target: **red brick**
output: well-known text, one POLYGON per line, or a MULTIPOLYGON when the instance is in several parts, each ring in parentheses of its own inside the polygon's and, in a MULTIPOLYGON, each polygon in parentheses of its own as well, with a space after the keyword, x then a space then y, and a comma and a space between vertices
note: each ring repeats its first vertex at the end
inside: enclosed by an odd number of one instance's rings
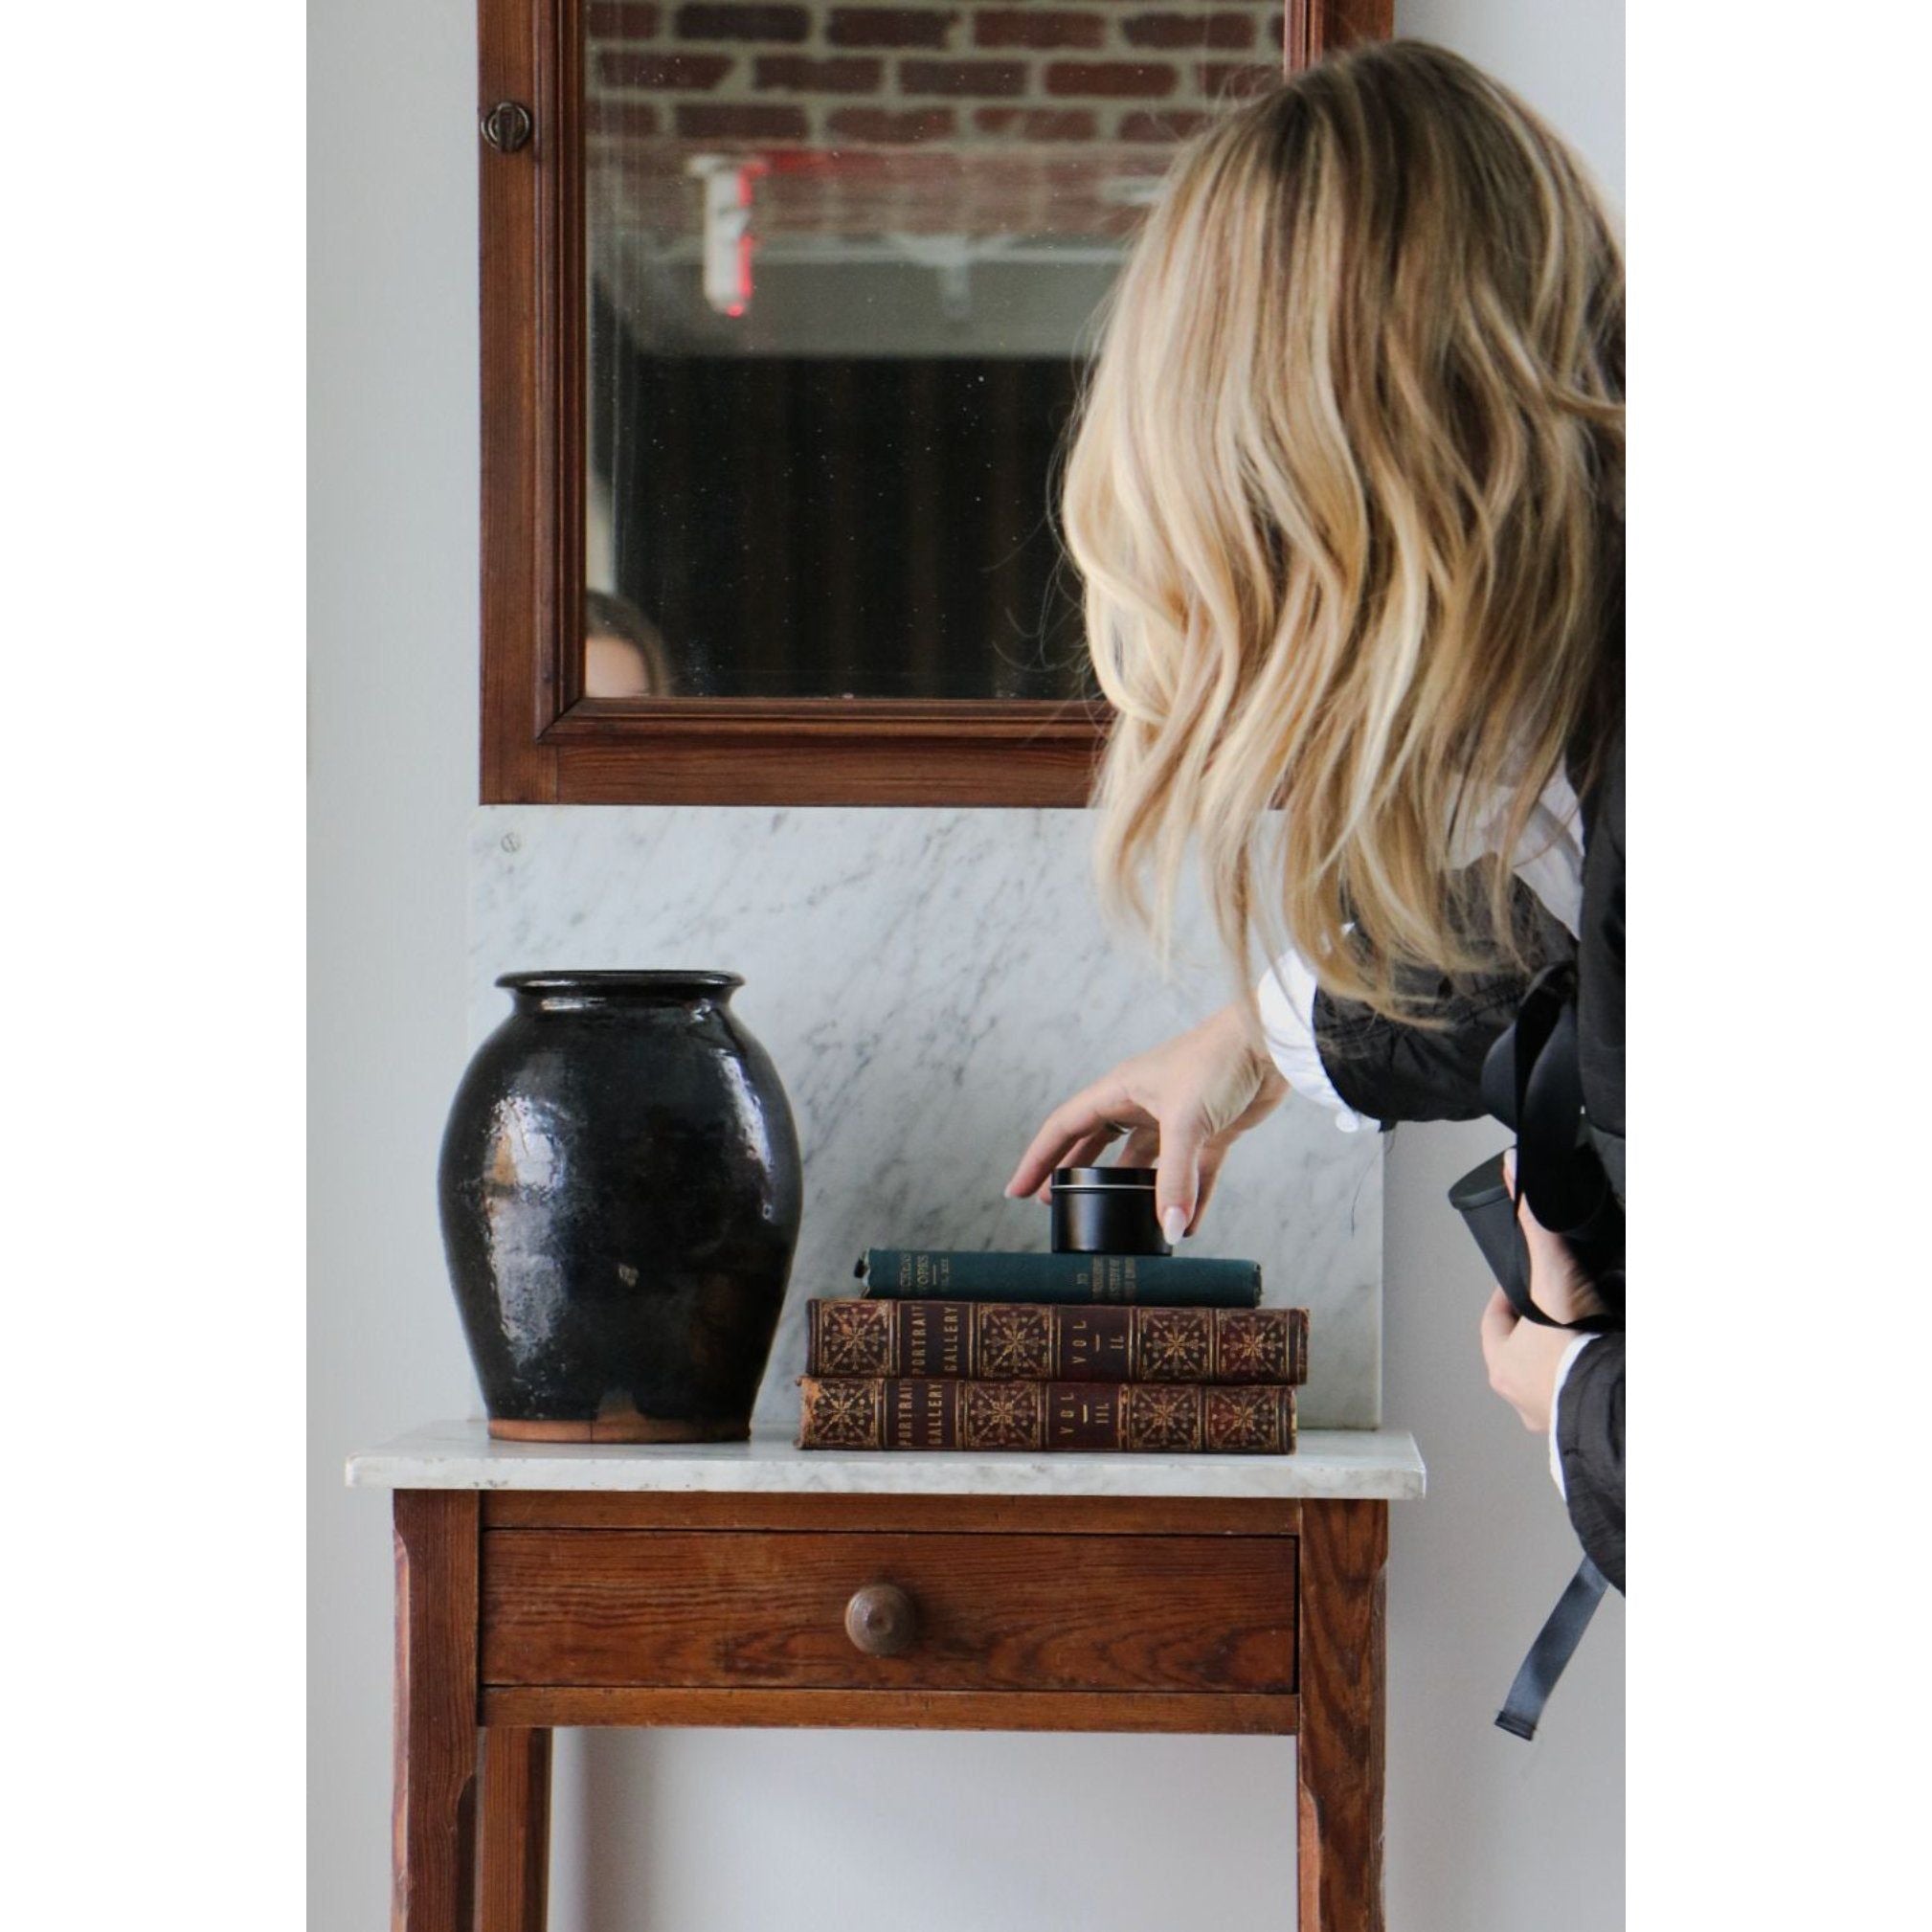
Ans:
POLYGON ((798 106, 771 103, 739 104, 679 102, 676 111, 676 132, 683 138, 709 139, 803 140, 808 132, 805 111, 798 106))
POLYGON ((825 34, 829 44, 842 47, 945 48, 949 34, 959 17, 958 12, 889 8, 833 8, 825 34))
POLYGON ((798 44, 809 38, 813 16, 804 6, 794 5, 689 4, 680 6, 675 16, 676 33, 681 39, 733 40, 798 44))
POLYGON ((975 127, 988 134, 1008 135, 1029 142, 1090 141, 1097 137, 1096 120, 1092 109, 1044 109, 1010 107, 984 107, 974 110, 975 127))
POLYGON ((1116 131, 1116 140, 1127 143, 1168 143, 1188 139, 1210 124, 1214 118, 1210 113, 1179 109, 1161 112, 1136 111, 1123 116, 1116 131))
POLYGON ((593 0, 586 12, 587 32, 595 40, 646 40, 655 36, 660 23, 661 8, 647 0, 593 0))
POLYGON ((755 86, 760 90, 783 90, 820 95, 872 94, 880 90, 886 67, 881 59, 865 57, 814 58, 794 55, 760 55, 755 63, 755 86))
POLYGON ((1096 96, 1110 98, 1163 98, 1175 91, 1178 71, 1167 63, 1090 62, 1053 62, 1045 69, 1045 91, 1052 96, 1096 96))
POLYGON ((1104 178, 1116 170, 1091 156, 1062 156, 1056 153, 1051 159, 1034 164, 1033 172, 1057 191, 1071 193, 1092 192, 1098 176, 1104 178))
POLYGON ((1098 48, 1104 41, 1105 22, 1099 14, 1009 7, 983 10, 975 14, 975 43, 981 48, 1028 48, 1032 49, 1098 48))
POLYGON ((1205 15, 1160 12, 1136 15, 1121 22, 1123 39, 1131 46, 1163 50, 1205 47, 1222 50, 1245 50, 1253 44, 1253 19, 1247 13, 1223 12, 1205 15))
POLYGON ((659 119, 656 106, 650 102, 592 101, 586 106, 588 131, 594 135, 654 136, 659 132, 659 119))
POLYGON ((603 80, 611 86, 701 90, 714 87, 733 65, 730 56, 718 55, 606 53, 600 57, 599 72, 603 80))
POLYGON ((1282 76, 1278 67, 1256 64, 1216 63, 1202 63, 1200 70, 1200 85, 1202 92, 1212 99, 1244 99, 1257 94, 1281 81, 1282 76))
POLYGON ((930 107, 897 111, 866 106, 844 106, 831 111, 826 124, 831 138, 881 144, 907 144, 949 138, 955 131, 955 111, 949 107, 930 107))
POLYGON ((910 95, 932 95, 955 98, 1007 99, 1024 93, 1028 68, 1019 61, 932 60, 908 58, 900 63, 899 75, 902 94, 910 95))

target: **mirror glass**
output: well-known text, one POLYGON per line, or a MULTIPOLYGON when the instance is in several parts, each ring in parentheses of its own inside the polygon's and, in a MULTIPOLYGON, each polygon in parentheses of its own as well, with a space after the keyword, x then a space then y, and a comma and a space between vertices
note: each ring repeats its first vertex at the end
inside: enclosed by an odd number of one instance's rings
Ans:
POLYGON ((1073 577, 1053 532, 1055 476, 1099 305, 1173 150, 1214 108, 1278 74, 1281 5, 666 4, 587 0, 584 89, 587 312, 585 695, 595 697, 1068 698, 1090 689, 1073 577))

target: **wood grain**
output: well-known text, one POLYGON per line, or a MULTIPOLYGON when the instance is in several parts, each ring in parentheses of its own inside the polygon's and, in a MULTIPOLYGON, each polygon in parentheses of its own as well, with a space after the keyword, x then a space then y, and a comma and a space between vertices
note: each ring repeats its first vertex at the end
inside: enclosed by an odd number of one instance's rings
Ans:
POLYGON ((474 1492, 398 1491, 394 1498, 395 1614, 392 1932, 470 1932, 474 1898, 479 1511, 474 1492))
POLYGON ((556 758, 558 802, 586 804, 660 803, 1082 807, 1088 802, 1103 744, 1097 727, 1071 741, 1059 737, 1012 739, 962 724, 949 731, 928 727, 887 734, 833 726, 810 732, 794 724, 746 725, 728 732, 688 729, 675 719, 654 733, 640 735, 610 730, 546 743, 556 758))
POLYGON ((1382 1501, 1037 1497, 675 1496, 402 1491, 395 1497, 397 1591, 394 1926, 410 1932, 469 1932, 475 1906, 484 1932, 537 1932, 545 1910, 550 1725, 566 1724, 1297 1734, 1301 1932, 1381 1932, 1385 1691, 1383 1605, 1387 1508, 1382 1501), (922 1642, 903 1658, 862 1657, 842 1632, 849 1591, 870 1581, 893 1581, 919 1599, 922 1642), (642 1668, 666 1681, 611 1681, 608 1674, 642 1668), (478 1717, 486 1724, 478 1802, 478 1717))
POLYGON ((549 1843, 550 1806, 551 1734, 549 1729, 497 1726, 484 1731, 483 1745, 483 1810, 479 1932, 544 1932, 547 1916, 549 1843))
POLYGON ((1297 1749, 1300 1932, 1382 1932, 1384 1923, 1382 1890, 1385 1754, 1385 1582, 1387 1518, 1385 1502, 1322 1500, 1306 1503, 1301 1541, 1300 1724, 1297 1749))
POLYGON ((481 1659, 485 1683, 790 1689, 1289 1693, 1294 1689, 1295 1540, 1286 1538, 1088 1538, 994 1535, 492 1530, 483 1539, 481 1659), (866 1656, 852 1646, 842 1621, 854 1592, 870 1584, 894 1584, 917 1605, 918 1639, 903 1655, 866 1656))
POLYGON ((546 291, 555 267, 545 247, 555 227, 544 219, 543 199, 557 175, 564 131, 555 118, 548 56, 554 44, 553 0, 478 0, 478 116, 501 100, 520 101, 534 114, 533 139, 516 154, 498 155, 478 137, 480 204, 481 505, 481 798, 548 802, 555 798, 555 753, 540 738, 559 708, 552 658, 553 637, 546 633, 542 615, 555 604, 554 556, 545 505, 543 450, 555 442, 554 380, 545 381, 542 362, 554 331, 546 326, 546 291))
POLYGON ((488 1688, 482 1697, 486 1724, 540 1723, 572 1726, 775 1727, 1269 1735, 1292 1734, 1296 1730, 1297 1700, 1293 1696, 1231 1694, 1024 1693, 953 1691, 728 1690, 537 1686, 488 1688))
POLYGON ((730 1493, 573 1493, 500 1491, 483 1494, 482 1510, 484 1528, 812 1530, 1008 1533, 1292 1536, 1299 1527, 1302 1504, 1296 1499, 1131 1496, 765 1494, 730 1493))
POLYGON ((882 738, 943 738, 964 721, 987 738, 1017 742, 1036 739, 1072 745, 1086 743, 1108 721, 1104 710, 1075 704, 1019 699, 931 700, 811 697, 763 700, 733 696, 625 700, 583 698, 550 729, 550 739, 561 744, 581 737, 607 743, 618 736, 644 738, 663 734, 669 728, 697 736, 731 737, 754 727, 781 727, 790 734, 807 737, 866 735, 882 738))
POLYGON ((1291 0, 1285 13, 1284 65, 1291 73, 1318 59, 1325 54, 1363 41, 1391 38, 1394 31, 1394 0, 1291 0))

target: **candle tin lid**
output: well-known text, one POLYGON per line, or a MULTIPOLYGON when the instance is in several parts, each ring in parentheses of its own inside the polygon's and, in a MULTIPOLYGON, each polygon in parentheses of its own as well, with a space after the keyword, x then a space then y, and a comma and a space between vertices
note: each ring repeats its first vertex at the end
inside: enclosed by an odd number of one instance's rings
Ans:
POLYGON ((1091 1167, 1064 1167, 1053 1170, 1050 1182, 1054 1190, 1090 1191, 1153 1191, 1157 1181, 1157 1170, 1151 1168, 1117 1166, 1095 1166, 1091 1167))

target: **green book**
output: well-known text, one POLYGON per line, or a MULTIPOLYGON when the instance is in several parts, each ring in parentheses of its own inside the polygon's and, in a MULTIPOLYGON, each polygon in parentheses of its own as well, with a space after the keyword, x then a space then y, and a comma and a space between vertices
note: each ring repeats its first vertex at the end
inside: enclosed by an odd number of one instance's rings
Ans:
POLYGON ((1260 1264, 1247 1260, 1170 1256, 939 1250, 871 1247, 859 1260, 855 1271, 869 1297, 1050 1303, 1128 1303, 1159 1306, 1257 1307, 1262 1295, 1260 1264))

